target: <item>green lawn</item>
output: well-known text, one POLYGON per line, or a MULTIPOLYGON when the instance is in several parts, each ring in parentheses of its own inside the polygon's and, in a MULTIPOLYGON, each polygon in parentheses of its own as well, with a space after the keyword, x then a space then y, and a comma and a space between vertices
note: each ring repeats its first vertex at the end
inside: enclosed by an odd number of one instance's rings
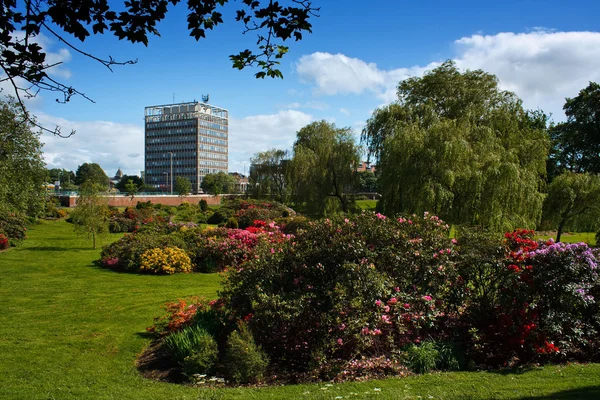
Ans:
POLYGON ((99 250, 92 250, 88 241, 72 232, 72 226, 63 221, 33 225, 29 231, 30 238, 19 247, 0 252, 0 399, 272 399, 334 399, 338 398, 421 399, 553 398, 562 399, 600 399, 600 364, 547 367, 518 373, 448 373, 361 383, 300 385, 283 387, 208 390, 150 381, 140 377, 134 365, 136 355, 149 343, 144 331, 166 301, 193 295, 215 296, 220 279, 217 274, 207 275, 196 274, 167 276, 134 275, 113 272, 95 267, 92 262, 98 258, 99 250))
MULTIPOLYGON (((589 245, 594 246, 596 245, 595 232, 583 232, 579 233, 566 233, 562 234, 561 238, 561 242, 568 243, 576 243, 583 242, 589 245)), ((536 239, 550 239, 548 238, 556 239, 556 233, 552 234, 544 234, 536 235, 536 239)))

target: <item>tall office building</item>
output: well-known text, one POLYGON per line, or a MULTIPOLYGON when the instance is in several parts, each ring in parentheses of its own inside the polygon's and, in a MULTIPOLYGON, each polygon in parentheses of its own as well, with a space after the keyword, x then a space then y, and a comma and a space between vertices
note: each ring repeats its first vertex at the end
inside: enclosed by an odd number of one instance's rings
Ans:
POLYGON ((145 107, 145 183, 156 188, 170 191, 172 183, 178 176, 188 178, 192 184, 192 190, 195 194, 201 191, 200 186, 203 176, 210 173, 228 172, 228 111, 224 109, 207 104, 208 96, 201 102, 191 102, 145 107))

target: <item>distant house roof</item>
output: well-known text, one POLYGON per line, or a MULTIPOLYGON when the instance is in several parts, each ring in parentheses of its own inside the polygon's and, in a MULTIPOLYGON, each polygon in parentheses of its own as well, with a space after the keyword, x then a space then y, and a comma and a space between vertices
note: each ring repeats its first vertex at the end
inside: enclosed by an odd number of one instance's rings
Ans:
POLYGON ((123 176, 123 173, 121 169, 119 167, 115 175, 114 179, 120 180, 123 176))

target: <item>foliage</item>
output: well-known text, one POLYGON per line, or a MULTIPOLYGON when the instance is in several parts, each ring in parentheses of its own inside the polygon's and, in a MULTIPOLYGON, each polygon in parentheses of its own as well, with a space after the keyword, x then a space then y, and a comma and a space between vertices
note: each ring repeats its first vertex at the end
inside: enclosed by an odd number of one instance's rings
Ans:
POLYGON ((237 197, 223 199, 222 206, 214 212, 208 220, 209 224, 218 224, 226 222, 229 218, 234 217, 238 220, 239 227, 243 229, 253 225, 255 220, 268 221, 272 221, 277 218, 284 217, 295 214, 294 211, 280 203, 271 201, 247 199, 241 199, 237 197))
POLYGON ((109 231, 109 211, 106 199, 100 196, 98 192, 98 187, 94 184, 92 179, 88 179, 80 186, 76 209, 71 214, 71 219, 75 226, 75 231, 87 234, 92 240, 94 250, 96 246, 97 236, 105 233, 109 231))
POLYGON ((184 250, 176 247, 167 247, 165 248, 156 248, 145 251, 141 256, 140 270, 158 273, 172 274, 178 272, 190 272, 192 268, 190 259, 184 250))
POLYGON ((184 177, 178 176, 175 179, 174 191, 179 194, 179 196, 183 197, 189 194, 192 190, 192 186, 190 180, 184 177))
POLYGON ((563 108, 567 117, 567 121, 558 124, 550 128, 549 133, 552 143, 552 150, 550 156, 549 164, 555 172, 555 176, 566 170, 579 173, 587 172, 596 174, 600 173, 600 110, 600 84, 591 81, 588 86, 580 91, 575 98, 567 98, 563 108))
POLYGON ((47 180, 52 183, 56 182, 60 182, 61 189, 67 187, 71 186, 75 181, 75 172, 65 169, 52 168, 47 170, 47 180))
POLYGON ((272 149, 255 154, 250 160, 249 187, 248 191, 250 196, 257 198, 261 198, 268 197, 281 202, 285 202, 289 194, 289 186, 287 180, 290 155, 287 150, 272 149))
POLYGON ((95 185, 99 188, 107 187, 109 179, 105 172, 98 163, 83 163, 77 167, 74 183, 78 185, 82 185, 87 182, 95 185))
POLYGON ((0 233, 5 235, 9 240, 10 244, 15 245, 20 241, 27 237, 27 230, 25 217, 21 214, 10 212, 5 212, 0 209, 0 233))
POLYGON ((224 172, 220 172, 216 174, 208 174, 204 176, 201 183, 201 187, 204 192, 216 196, 220 194, 227 193, 232 193, 237 180, 232 176, 224 172))
MULTIPOLYGON (((68 39, 70 35, 82 42, 91 35, 100 35, 109 32, 119 39, 148 46, 150 34, 159 36, 158 25, 166 17, 168 6, 178 4, 178 0, 161 0, 152 4, 141 2, 110 3, 105 0, 98 2, 87 0, 74 7, 67 1, 42 1, 34 7, 26 7, 15 1, 8 3, 0 19, 6 33, 0 40, 0 46, 3 50, 0 59, 0 65, 12 84, 18 96, 33 97, 41 90, 61 93, 64 97, 58 102, 68 102, 72 96, 80 95, 88 99, 83 93, 48 76, 46 71, 51 66, 37 38, 43 34, 65 43, 77 52, 96 61, 112 70, 113 65, 133 64, 138 61, 117 61, 110 57, 102 59, 79 48, 68 39), (25 84, 18 83, 21 78, 25 84)), ((315 16, 316 9, 307 1, 293 1, 273 2, 244 0, 235 13, 235 20, 242 23, 244 27, 243 33, 258 32, 257 50, 246 49, 230 56, 234 68, 242 69, 248 66, 257 66, 262 70, 256 73, 256 78, 273 77, 283 77, 278 67, 279 61, 289 50, 283 44, 287 39, 301 40, 304 32, 311 32, 310 18, 315 16)), ((228 1, 187 0, 188 13, 187 19, 190 36, 197 40, 205 37, 207 31, 224 22, 221 11, 228 1)))
POLYGON ((251 332, 244 323, 240 323, 237 330, 233 331, 227 340, 224 361, 225 370, 229 378, 236 383, 256 383, 261 381, 268 365, 268 358, 255 342, 251 332))
POLYGON ((294 153, 290 168, 290 182, 297 200, 306 202, 309 212, 320 216, 341 210, 348 213, 353 205, 353 198, 347 195, 353 190, 355 176, 354 170, 360 158, 360 149, 355 143, 353 133, 349 128, 336 128, 334 124, 322 121, 312 123, 302 128, 297 134, 297 139, 294 145, 294 153))
POLYGON ((200 209, 200 210, 204 212, 208 210, 208 205, 206 200, 205 199, 201 199, 198 204, 200 209))
POLYGON ((228 219, 226 224, 225 227, 231 229, 238 229, 239 226, 238 223, 237 219, 234 217, 232 217, 228 219))
POLYGON ((361 172, 358 172, 356 177, 355 192, 378 192, 379 188, 378 187, 378 182, 376 174, 370 171, 365 171, 361 172))
POLYGON ((166 234, 157 234, 156 232, 138 233, 128 234, 119 240, 111 244, 104 247, 101 254, 101 264, 107 268, 135 272, 140 270, 142 254, 149 250, 156 248, 173 247, 185 248, 186 244, 180 235, 166 234))
POLYGON ((127 187, 127 184, 128 186, 130 179, 135 186, 136 186, 136 190, 132 191, 135 192, 144 186, 144 180, 139 177, 135 175, 123 175, 119 181, 115 186, 115 188, 119 190, 121 192, 128 193, 130 192, 127 187))
POLYGON ((453 269, 446 265, 453 256, 450 241, 447 237, 447 227, 436 217, 388 219, 382 215, 364 213, 350 218, 339 217, 310 224, 306 230, 300 230, 294 239, 275 246, 257 246, 255 257, 238 270, 229 269, 223 295, 228 306, 240 320, 251 314, 249 326, 258 342, 272 359, 278 359, 284 368, 300 371, 317 368, 333 359, 351 361, 356 354, 378 356, 399 348, 413 338, 423 337, 443 310, 442 306, 453 269), (408 315, 423 316, 413 321, 404 317, 408 315), (439 310, 429 307, 440 302, 439 310))
POLYGON ((430 341, 425 341, 419 345, 411 344, 407 350, 407 359, 409 368, 416 373, 426 373, 435 369, 440 357, 440 354, 434 342, 430 341))
POLYGON ((0 250, 4 250, 8 248, 10 244, 9 241, 8 237, 4 234, 0 233, 0 250))
POLYGON ((184 374, 191 376, 194 374, 205 374, 211 372, 213 369, 218 357, 218 352, 217 345, 212 336, 203 329, 197 326, 190 326, 178 332, 173 333, 164 339, 164 346, 173 359, 179 363, 182 367, 184 374))
POLYGON ((39 134, 32 131, 34 126, 26 120, 24 113, 11 97, 0 102, 0 213, 19 213, 37 217, 44 208, 45 196, 45 190, 44 185, 46 177, 46 172, 42 155, 42 144, 39 139, 39 134))
POLYGON ((600 217, 600 176, 588 174, 578 174, 567 171, 554 179, 548 187, 548 194, 544 202, 543 213, 543 221, 550 227, 557 230, 556 240, 558 243, 565 228, 578 231, 594 231, 598 229, 600 217))
POLYGON ((378 169, 382 208, 386 214, 432 211, 453 224, 480 225, 499 231, 523 227, 533 227, 540 221, 543 196, 540 190, 545 173, 548 141, 545 131, 546 116, 541 112, 525 111, 516 95, 499 89, 497 78, 480 70, 461 73, 453 62, 449 61, 420 77, 409 78, 398 85, 398 103, 387 110, 375 112, 363 135, 363 140, 374 154, 379 154, 378 169), (378 121, 379 117, 391 120, 378 121))

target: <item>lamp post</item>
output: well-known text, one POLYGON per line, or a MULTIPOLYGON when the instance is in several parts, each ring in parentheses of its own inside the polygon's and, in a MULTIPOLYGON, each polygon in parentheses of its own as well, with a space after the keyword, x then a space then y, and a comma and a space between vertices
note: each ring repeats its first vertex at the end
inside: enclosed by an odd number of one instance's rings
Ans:
POLYGON ((171 152, 169 152, 170 156, 170 173, 171 177, 170 179, 171 183, 170 187, 171 195, 173 195, 173 153, 171 152))

